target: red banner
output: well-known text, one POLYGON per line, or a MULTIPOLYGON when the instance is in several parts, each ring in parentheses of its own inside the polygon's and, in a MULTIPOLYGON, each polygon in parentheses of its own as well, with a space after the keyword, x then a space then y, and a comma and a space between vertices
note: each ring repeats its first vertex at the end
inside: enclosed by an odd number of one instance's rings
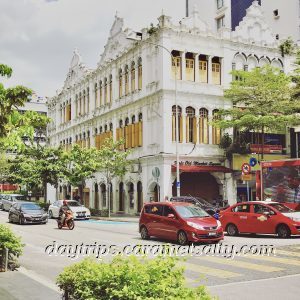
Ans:
POLYGON ((250 147, 250 151, 254 153, 262 153, 262 149, 264 154, 268 154, 277 153, 281 154, 283 149, 282 145, 264 145, 263 148, 261 144, 251 144, 250 147))

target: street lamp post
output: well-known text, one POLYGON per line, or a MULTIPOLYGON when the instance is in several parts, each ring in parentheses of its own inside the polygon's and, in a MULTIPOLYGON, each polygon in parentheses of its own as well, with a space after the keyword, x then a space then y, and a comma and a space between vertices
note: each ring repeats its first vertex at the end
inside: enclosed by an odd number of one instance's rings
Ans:
MULTIPOLYGON (((175 69, 175 89, 174 93, 175 99, 175 127, 176 157, 176 194, 178 198, 180 195, 180 183, 179 162, 179 151, 178 147, 179 141, 179 127, 180 129, 179 122, 179 118, 177 100, 177 63, 174 59, 174 57, 171 51, 164 46, 162 45, 147 41, 142 41, 145 43, 159 47, 165 50, 170 54, 171 60, 171 65, 174 61, 175 69)), ((141 39, 134 38, 130 37, 127 37, 128 40, 141 41, 141 39)))

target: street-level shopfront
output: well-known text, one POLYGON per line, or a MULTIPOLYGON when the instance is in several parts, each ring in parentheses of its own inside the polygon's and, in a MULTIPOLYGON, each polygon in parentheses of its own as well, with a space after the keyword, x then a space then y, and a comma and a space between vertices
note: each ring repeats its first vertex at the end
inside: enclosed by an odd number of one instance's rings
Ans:
MULTIPOLYGON (((236 201, 247 201, 248 199, 253 201, 257 199, 256 191, 259 190, 256 185, 257 182, 256 177, 258 175, 257 172, 260 171, 260 166, 261 154, 247 154, 243 155, 235 154, 234 153, 232 163, 232 168, 234 172, 234 177, 237 183, 236 192, 237 197, 236 201), (243 176, 242 172, 242 168, 243 164, 247 163, 249 164, 251 158, 255 158, 258 162, 255 166, 251 167, 251 173, 247 176, 243 176)), ((269 161, 287 159, 291 157, 288 155, 272 154, 264 154, 264 161, 269 161)))

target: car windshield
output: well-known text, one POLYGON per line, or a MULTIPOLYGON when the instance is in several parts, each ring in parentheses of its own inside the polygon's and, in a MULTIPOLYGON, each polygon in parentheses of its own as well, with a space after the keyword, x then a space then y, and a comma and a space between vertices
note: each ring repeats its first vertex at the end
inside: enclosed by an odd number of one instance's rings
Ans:
POLYGON ((81 206, 81 204, 79 202, 75 201, 69 201, 67 202, 68 206, 75 207, 81 206))
POLYGON ((295 212, 295 211, 291 209, 284 205, 277 203, 273 203, 268 205, 283 213, 286 213, 295 212))
POLYGON ((21 207, 22 210, 41 210, 41 209, 38 205, 31 203, 25 203, 27 204, 22 204, 21 207))
POLYGON ((204 211, 204 210, 199 207, 194 205, 189 205, 191 206, 175 206, 175 209, 179 215, 183 218, 200 218, 207 217, 211 216, 204 211))
POLYGON ((26 200, 24 196, 20 195, 21 196, 14 196, 12 197, 16 200, 26 200))

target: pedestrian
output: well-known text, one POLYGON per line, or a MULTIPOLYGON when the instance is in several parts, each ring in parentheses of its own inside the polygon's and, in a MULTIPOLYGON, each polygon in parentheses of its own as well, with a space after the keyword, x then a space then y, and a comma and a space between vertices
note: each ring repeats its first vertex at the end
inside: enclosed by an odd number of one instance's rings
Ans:
POLYGON ((168 196, 164 196, 166 197, 164 198, 165 202, 169 202, 169 197, 168 196))

